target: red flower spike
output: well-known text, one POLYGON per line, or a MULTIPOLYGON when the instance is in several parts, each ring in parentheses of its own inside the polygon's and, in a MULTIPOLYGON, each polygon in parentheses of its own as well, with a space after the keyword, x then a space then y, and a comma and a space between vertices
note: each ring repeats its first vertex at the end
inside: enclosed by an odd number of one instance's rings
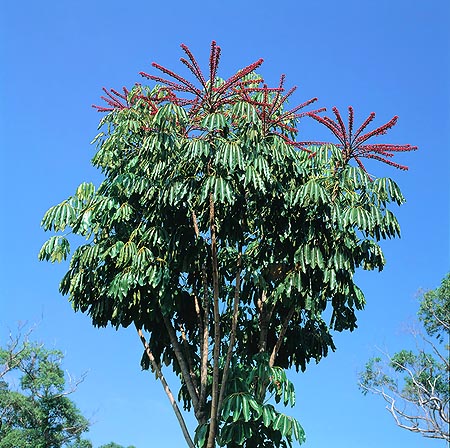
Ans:
POLYGON ((349 140, 353 139, 352 138, 353 125, 354 115, 353 107, 351 106, 348 107, 349 115, 348 119, 349 125, 349 140))
POLYGON ((131 107, 128 101, 128 96, 129 92, 124 86, 123 91, 124 93, 122 94, 113 89, 110 90, 110 93, 104 86, 102 89, 108 97, 102 96, 101 95, 101 99, 105 101, 110 107, 106 107, 102 106, 92 105, 93 108, 97 109, 98 112, 110 112, 117 109, 119 110, 131 107))
POLYGON ((164 100, 166 98, 152 98, 135 92, 131 98, 130 93, 124 86, 123 90, 123 94, 111 88, 109 92, 104 86, 102 90, 103 90, 107 96, 101 96, 101 99, 105 101, 109 107, 94 105, 91 106, 99 112, 106 112, 119 111, 124 109, 128 109, 132 106, 139 100, 145 101, 149 106, 151 110, 150 113, 153 115, 157 113, 158 109, 156 105, 164 100))
POLYGON ((398 122, 398 117, 396 116, 383 125, 362 135, 361 134, 372 121, 375 117, 375 113, 372 112, 359 128, 354 135, 352 135, 353 129, 354 111, 350 105, 348 111, 348 132, 341 117, 339 110, 335 107, 332 109, 336 118, 336 122, 330 118, 318 116, 317 113, 310 113, 311 117, 328 128, 337 138, 340 142, 336 146, 342 148, 345 162, 346 164, 352 157, 367 174, 367 172, 360 158, 366 158, 378 160, 389 165, 402 170, 408 170, 407 166, 401 165, 391 160, 395 152, 404 152, 417 150, 417 146, 412 146, 408 144, 403 145, 387 144, 362 144, 372 137, 383 135, 398 122))
POLYGON ((288 92, 283 94, 284 90, 285 74, 280 77, 279 87, 274 88, 270 88, 265 84, 261 87, 250 87, 234 90, 241 96, 242 100, 254 106, 263 126, 263 132, 267 135, 272 134, 280 136, 285 141, 289 144, 304 150, 310 151, 305 148, 303 143, 295 142, 284 133, 297 134, 297 128, 289 124, 292 120, 301 118, 312 113, 318 113, 325 109, 319 109, 309 112, 298 113, 299 110, 316 101, 318 98, 313 98, 287 111, 282 111, 284 105, 292 94, 296 91, 296 86, 290 88, 288 92), (261 93, 262 98, 256 100, 250 93, 261 93))
POLYGON ((369 116, 358 129, 355 134, 354 139, 356 139, 363 130, 372 122, 375 117, 375 113, 373 111, 369 116))
POLYGON ((202 73, 198 63, 197 61, 190 50, 185 44, 181 44, 181 47, 191 61, 192 65, 188 65, 187 61, 183 58, 179 59, 182 61, 186 61, 186 64, 191 71, 197 78, 203 86, 204 87, 206 87, 206 81, 202 73))
POLYGON ((209 76, 210 84, 211 89, 214 85, 215 80, 218 68, 218 66, 220 58, 221 49, 217 46, 215 41, 211 41, 211 49, 209 62, 210 66, 210 78, 209 76))
POLYGON ((188 47, 183 43, 181 47, 187 56, 187 58, 180 58, 181 62, 187 67, 201 85, 201 89, 197 88, 195 85, 176 73, 158 64, 154 63, 151 65, 176 81, 141 72, 142 76, 164 85, 175 95, 177 92, 193 94, 194 99, 182 98, 177 98, 177 104, 192 106, 189 112, 191 115, 195 115, 203 108, 210 113, 215 111, 224 104, 233 104, 238 98, 233 90, 239 85, 241 89, 244 88, 245 83, 242 79, 262 64, 263 60, 261 59, 239 71, 221 85, 216 87, 216 77, 220 58, 221 48, 212 40, 209 61, 209 82, 206 81, 207 77, 202 72, 196 59, 188 47))
POLYGON ((335 107, 333 107, 332 110, 335 115, 341 131, 341 133, 343 140, 343 144, 346 145, 347 145, 347 141, 348 141, 346 133, 346 129, 338 109, 335 107))

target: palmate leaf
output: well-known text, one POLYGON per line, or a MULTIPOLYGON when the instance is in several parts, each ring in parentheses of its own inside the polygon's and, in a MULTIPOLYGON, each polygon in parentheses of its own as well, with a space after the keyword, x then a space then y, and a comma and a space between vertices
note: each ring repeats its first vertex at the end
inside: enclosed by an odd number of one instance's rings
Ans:
POLYGON ((113 221, 124 222, 128 221, 131 217, 133 213, 133 208, 130 204, 125 202, 126 203, 121 204, 119 208, 118 208, 113 216, 113 221))
POLYGON ((255 190, 260 190, 258 191, 264 192, 266 191, 266 187, 264 182, 261 176, 260 175, 253 166, 249 165, 247 168, 245 173, 244 184, 245 187, 252 185, 255 190))
POLYGON ((254 161, 253 162, 253 166, 255 167, 256 171, 259 175, 267 180, 270 179, 270 171, 269 166, 267 161, 264 157, 260 155, 260 156, 256 157, 254 161))
POLYGON ((212 193, 216 202, 221 203, 234 204, 235 198, 230 182, 223 178, 218 176, 208 176, 204 182, 201 192, 201 201, 205 201, 209 196, 210 193, 212 193))
POLYGON ((276 418, 276 414, 274 406, 270 404, 267 404, 263 406, 262 413, 262 418, 263 422, 266 427, 270 427, 276 418))
POLYGON ((371 215, 368 211, 361 207, 349 207, 344 213, 342 218, 344 227, 345 226, 355 227, 362 231, 367 232, 371 232, 373 229, 374 223, 371 215))
POLYGON ((188 140, 183 143, 183 149, 186 153, 186 157, 189 159, 194 160, 200 157, 208 156, 210 151, 210 147, 207 142, 203 139, 199 138, 193 138, 188 140))
POLYGON ((127 265, 136 257, 137 253, 137 247, 135 242, 133 241, 127 241, 121 248, 119 252, 118 256, 116 260, 116 266, 118 267, 122 267, 127 265))
POLYGON ((255 107, 247 102, 241 101, 233 105, 231 111, 231 115, 234 120, 238 120, 244 122, 254 123, 255 122, 259 122, 260 120, 256 111, 255 107))
POLYGON ((225 116, 221 113, 213 113, 208 115, 202 120, 201 125, 203 127, 209 131, 220 130, 222 130, 228 127, 227 120, 225 116))
POLYGON ((153 119, 153 123, 161 129, 165 129, 169 128, 173 126, 184 126, 189 120, 186 111, 181 107, 172 103, 168 103, 160 107, 153 119))
POLYGON ((63 260, 65 260, 70 252, 70 246, 69 242, 66 237, 62 236, 52 236, 49 240, 44 243, 38 255, 38 259, 47 261, 56 262, 54 261, 60 262, 63 260))
POLYGON ((76 193, 76 197, 82 201, 88 202, 89 201, 94 198, 95 192, 95 187, 93 183, 89 183, 85 182, 81 184, 77 187, 76 193))
POLYGON ((353 188, 351 189, 357 190, 363 188, 367 188, 371 181, 368 175, 365 171, 358 167, 347 165, 344 170, 343 175, 344 181, 348 188, 353 188))
POLYGON ((284 437, 290 437, 292 434, 292 422, 290 418, 286 415, 280 413, 275 420, 273 425, 274 429, 279 430, 284 437))
POLYGON ((405 199, 400 190, 398 186, 392 179, 388 178, 378 178, 373 181, 373 185, 372 189, 376 194, 380 202, 385 205, 388 202, 394 202, 400 205, 404 203, 405 199))
POLYGON ((327 191, 313 178, 300 187, 295 197, 294 201, 294 205, 308 206, 310 204, 324 204, 330 202, 330 199, 327 191))
POLYGON ((73 207, 71 203, 71 198, 57 205, 50 208, 45 214, 41 222, 41 226, 46 230, 60 231, 64 231, 66 227, 70 227, 74 224, 77 217, 77 210, 73 207))
POLYGON ((230 184, 227 180, 220 177, 216 177, 214 183, 214 196, 217 201, 221 203, 227 203, 232 204, 234 201, 234 197, 232 189, 230 184))
POLYGON ((294 256, 294 262, 300 265, 300 269, 305 273, 307 272, 306 267, 310 265, 313 269, 317 267, 321 269, 325 268, 325 264, 322 252, 320 248, 316 246, 312 246, 307 244, 301 246, 296 252, 294 256))
POLYGON ((244 163, 243 154, 240 145, 240 141, 222 141, 216 154, 214 162, 215 165, 224 167, 229 173, 233 173, 236 167, 243 171, 244 167, 244 163))

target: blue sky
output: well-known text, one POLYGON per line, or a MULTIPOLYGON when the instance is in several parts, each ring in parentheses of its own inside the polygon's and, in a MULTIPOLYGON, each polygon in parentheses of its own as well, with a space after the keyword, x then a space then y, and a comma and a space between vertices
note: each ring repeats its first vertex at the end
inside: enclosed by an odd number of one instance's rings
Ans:
MULTIPOLYGON (((311 365, 305 374, 289 373, 296 386, 297 406, 291 413, 299 419, 307 433, 306 447, 439 447, 445 444, 397 429, 382 402, 373 397, 363 397, 357 389, 357 373, 378 346, 395 350, 410 343, 404 327, 416 314, 418 288, 435 288, 449 268, 450 68, 450 3, 446 0, 343 0, 258 2, 236 1, 221 2, 86 1, 36 1, 2 2, 0 21, 0 186, 2 205, 0 224, 0 340, 4 341, 20 320, 39 324, 35 337, 66 352, 66 369, 76 375, 88 371, 87 378, 73 397, 83 412, 95 422, 88 435, 96 446, 113 440, 124 445, 133 444, 138 448, 183 446, 182 436, 161 385, 147 372, 140 372, 141 345, 133 330, 93 329, 87 316, 75 313, 57 288, 66 266, 37 262, 37 253, 47 237, 38 225, 46 209, 71 195, 82 181, 101 182, 100 174, 89 165, 95 149, 89 145, 101 116, 90 105, 100 102, 101 86, 118 88, 140 82, 139 71, 151 71, 151 61, 179 69, 180 43, 186 43, 204 64, 207 60, 210 41, 215 39, 222 48, 220 74, 224 77, 263 56, 265 61, 260 71, 270 83, 276 83, 281 73, 287 73, 287 85, 299 85, 295 100, 301 102, 317 95, 320 106, 355 107, 356 123, 375 110, 378 126, 399 114, 399 124, 384 138, 387 143, 410 143, 420 147, 416 153, 401 154, 397 161, 411 167, 406 173, 378 164, 369 167, 378 176, 392 176, 399 184, 408 202, 396 212, 402 228, 402 239, 384 242, 387 265, 383 273, 362 273, 357 275, 367 300, 366 309, 359 314, 359 327, 354 333, 336 335, 337 351, 317 365, 311 365)), ((304 123, 304 140, 332 138, 315 123, 304 123)))

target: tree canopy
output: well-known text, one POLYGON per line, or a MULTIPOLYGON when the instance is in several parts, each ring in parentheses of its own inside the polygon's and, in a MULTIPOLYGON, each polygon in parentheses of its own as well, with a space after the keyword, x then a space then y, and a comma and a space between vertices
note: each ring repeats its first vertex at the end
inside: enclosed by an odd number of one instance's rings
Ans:
POLYGON ((220 48, 212 42, 208 70, 204 73, 188 47, 181 45, 186 56, 180 59, 193 77, 192 81, 154 62, 153 66, 163 75, 140 73, 155 85, 136 84, 131 90, 104 90, 106 106, 96 106, 100 112, 106 112, 100 123, 101 131, 94 140, 99 149, 91 162, 105 175, 100 187, 83 182, 71 197, 50 209, 41 221, 44 229, 57 233, 44 244, 39 255, 42 260, 62 261, 70 254, 69 233, 83 236, 88 241, 73 252, 67 272, 59 287, 68 296, 74 310, 89 314, 94 326, 136 327, 144 347, 142 368, 151 368, 166 385, 161 365, 171 366, 182 382, 179 396, 185 410, 193 410, 199 424, 192 442, 172 393, 166 388, 189 446, 286 446, 305 437, 299 422, 280 411, 275 404, 294 405, 295 393, 284 371, 292 367, 303 370, 311 360, 318 362, 335 348, 331 332, 356 329, 356 312, 364 307, 365 297, 353 279, 356 269, 381 270, 386 262, 378 241, 400 235, 400 227, 390 207, 405 201, 395 181, 369 175, 361 159, 375 159, 403 169, 407 168, 390 160, 395 152, 417 149, 409 145, 370 144, 366 141, 383 134, 397 122, 397 117, 371 131, 365 130, 375 117, 372 113, 355 132, 353 107, 348 108, 348 126, 344 125, 340 112, 334 107, 334 119, 320 115, 325 109, 307 110, 316 97, 291 108, 287 107, 295 88, 285 90, 285 76, 281 76, 279 86, 268 87, 259 73, 262 59, 245 67, 227 79, 218 77, 220 48), (339 140, 334 144, 297 141, 300 119, 309 116, 328 127, 339 140))
POLYGON ((418 313, 419 321, 423 324, 426 335, 414 329, 413 333, 419 342, 417 350, 402 350, 391 356, 373 358, 369 360, 364 371, 360 376, 360 386, 364 394, 373 393, 382 397, 387 403, 386 408, 392 415, 397 425, 410 431, 418 433, 428 438, 444 439, 450 443, 450 389, 450 274, 447 274, 440 287, 422 294, 418 313))
POLYGON ((81 437, 89 428, 89 423, 69 397, 75 390, 78 383, 72 384, 70 389, 66 389, 66 382, 64 372, 60 366, 64 355, 59 350, 49 349, 20 335, 11 337, 9 344, 0 348, 0 448, 91 448, 91 443, 81 437))

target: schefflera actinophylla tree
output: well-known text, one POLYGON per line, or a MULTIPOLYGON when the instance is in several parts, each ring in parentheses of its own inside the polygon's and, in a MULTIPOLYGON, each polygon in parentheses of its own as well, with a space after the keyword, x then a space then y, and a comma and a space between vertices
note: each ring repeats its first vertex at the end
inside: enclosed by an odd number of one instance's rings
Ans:
POLYGON ((89 314, 94 326, 135 327, 145 348, 141 365, 152 369, 164 384, 189 446, 266 447, 290 446, 294 440, 304 441, 304 431, 297 421, 278 410, 276 404, 295 405, 294 390, 284 371, 291 367, 304 370, 310 360, 320 361, 334 346, 331 332, 356 329, 355 311, 364 307, 364 295, 352 279, 357 268, 382 270, 385 262, 378 240, 399 236, 399 225, 388 205, 405 201, 398 187, 392 179, 370 177, 360 159, 364 157, 390 162, 393 152, 416 149, 408 145, 367 145, 367 139, 385 133, 397 120, 363 134, 373 115, 353 134, 353 108, 349 108, 348 130, 336 108, 336 121, 319 115, 324 109, 302 111, 317 99, 312 99, 289 110, 287 103, 295 88, 285 91, 283 75, 277 88, 268 87, 258 73, 262 59, 244 68, 226 80, 217 77, 220 48, 212 42, 208 73, 203 73, 188 47, 181 45, 187 58, 180 58, 193 76, 193 82, 157 64, 152 64, 162 75, 141 74, 157 84, 151 87, 138 84, 123 93, 105 89, 106 106, 97 108, 106 114, 100 123, 101 132, 95 139, 99 148, 92 162, 105 176, 97 190, 92 183, 81 183, 74 195, 46 212, 41 226, 56 233, 43 245, 39 258, 58 262, 69 256, 69 233, 85 236, 87 242, 74 251, 59 290, 68 296, 74 310, 89 314), (307 114, 325 125, 339 138, 336 145, 296 141, 299 120, 307 114), (185 410, 194 412, 198 424, 193 441, 160 366, 171 366, 181 381, 179 396, 185 410), (325 322, 323 315, 328 308, 331 321, 325 322))

